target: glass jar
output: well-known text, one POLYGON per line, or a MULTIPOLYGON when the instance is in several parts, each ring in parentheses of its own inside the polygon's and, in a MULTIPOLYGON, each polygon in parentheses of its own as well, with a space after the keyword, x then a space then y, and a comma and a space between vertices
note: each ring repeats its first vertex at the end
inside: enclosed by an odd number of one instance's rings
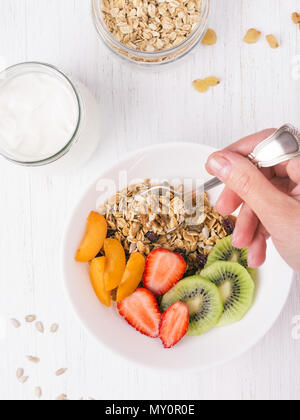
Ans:
POLYGON ((92 16, 98 33, 108 48, 120 57, 130 62, 146 66, 157 66, 173 62, 186 55, 199 43, 205 34, 207 28, 208 20, 210 13, 210 0, 201 0, 201 8, 199 25, 183 43, 171 49, 168 49, 156 52, 145 52, 132 49, 117 41, 109 30, 104 20, 101 8, 101 0, 92 0, 92 16))
POLYGON ((36 73, 53 77, 62 84, 62 87, 67 90, 70 95, 74 100, 74 109, 76 109, 76 125, 71 137, 66 139, 64 146, 54 154, 40 159, 27 157, 26 159, 20 157, 17 153, 0 143, 0 154, 5 158, 11 162, 21 166, 46 169, 52 172, 57 170, 60 172, 77 168, 85 163, 91 156, 97 147, 100 139, 100 115, 98 104, 87 88, 78 81, 72 82, 66 75, 56 68, 48 64, 35 62, 16 64, 0 73, 0 95, 4 87, 10 82, 20 76, 29 75, 36 73))

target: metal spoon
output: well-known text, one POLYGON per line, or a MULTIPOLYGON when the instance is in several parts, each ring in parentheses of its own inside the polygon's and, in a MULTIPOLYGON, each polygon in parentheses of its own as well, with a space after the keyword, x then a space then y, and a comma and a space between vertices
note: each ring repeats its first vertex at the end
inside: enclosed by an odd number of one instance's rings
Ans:
MULTIPOLYGON (((300 131, 291 125, 290 124, 286 124, 279 129, 271 136, 259 144, 248 157, 258 168, 264 168, 273 167, 279 164, 300 156, 300 131)), ((217 178, 212 178, 196 190, 185 197, 185 201, 192 200, 192 196, 202 194, 203 192, 207 192, 216 187, 222 185, 222 182, 217 178)), ((182 196, 180 193, 165 185, 159 185, 150 188, 142 192, 141 195, 144 196, 153 193, 158 193, 161 195, 164 193, 171 193, 175 196, 182 196)), ((169 231, 166 233, 170 233, 179 228, 184 222, 183 220, 176 228, 169 231)))

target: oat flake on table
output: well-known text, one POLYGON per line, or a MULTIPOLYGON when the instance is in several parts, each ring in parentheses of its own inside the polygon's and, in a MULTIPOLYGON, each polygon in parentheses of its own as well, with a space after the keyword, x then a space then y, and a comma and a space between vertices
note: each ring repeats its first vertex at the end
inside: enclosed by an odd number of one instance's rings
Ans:
POLYGON ((41 361, 40 360, 38 357, 32 356, 27 356, 27 360, 32 363, 37 364, 41 361))
POLYGON ((28 315, 25 317, 25 321, 28 323, 32 323, 36 320, 36 316, 34 315, 28 315))
POLYGON ((42 396, 42 391, 41 387, 36 387, 35 390, 35 394, 36 398, 40 399, 42 396))
POLYGON ((16 376, 18 380, 22 377, 24 376, 24 369, 22 368, 18 368, 16 374, 16 376))
POLYGON ((21 327, 21 323, 16 319, 12 319, 10 320, 13 327, 17 329, 21 327))
POLYGON ((56 377, 57 376, 61 376, 64 375, 67 371, 69 369, 63 368, 60 369, 55 372, 56 377))
POLYGON ((39 321, 40 322, 36 322, 35 326, 37 331, 42 334, 44 333, 44 327, 43 323, 39 321))

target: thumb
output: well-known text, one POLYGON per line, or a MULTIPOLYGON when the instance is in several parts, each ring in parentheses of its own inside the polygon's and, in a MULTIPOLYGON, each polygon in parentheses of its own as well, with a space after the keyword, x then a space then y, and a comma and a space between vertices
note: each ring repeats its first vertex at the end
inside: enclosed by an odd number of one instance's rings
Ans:
POLYGON ((209 173, 219 178, 231 190, 238 194, 241 198, 255 213, 270 233, 275 229, 277 224, 281 225, 283 220, 287 220, 291 215, 295 200, 280 191, 246 158, 238 154, 228 151, 214 153, 209 159, 206 166, 209 173), (291 208, 291 201, 293 205, 291 208))

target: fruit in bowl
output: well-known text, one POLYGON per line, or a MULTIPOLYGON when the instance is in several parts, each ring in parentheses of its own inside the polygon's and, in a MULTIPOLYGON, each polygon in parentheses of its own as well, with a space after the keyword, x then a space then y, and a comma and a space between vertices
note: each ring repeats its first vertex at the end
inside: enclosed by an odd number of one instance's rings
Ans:
POLYGON ((169 349, 177 344, 186 336, 200 336, 213 328, 227 325, 239 321, 247 314, 253 303, 255 287, 253 276, 254 272, 247 266, 247 249, 240 250, 233 247, 231 235, 218 239, 205 258, 200 258, 201 263, 198 272, 192 276, 187 272, 188 266, 182 252, 159 247, 155 248, 145 256, 139 252, 126 252, 122 243, 115 237, 106 237, 109 231, 107 222, 104 216, 91 211, 87 224, 86 232, 75 258, 79 262, 90 262, 90 279, 96 294, 101 303, 110 308, 112 300, 117 302, 116 309, 128 324, 139 332, 153 339, 160 338, 164 347, 169 349))

